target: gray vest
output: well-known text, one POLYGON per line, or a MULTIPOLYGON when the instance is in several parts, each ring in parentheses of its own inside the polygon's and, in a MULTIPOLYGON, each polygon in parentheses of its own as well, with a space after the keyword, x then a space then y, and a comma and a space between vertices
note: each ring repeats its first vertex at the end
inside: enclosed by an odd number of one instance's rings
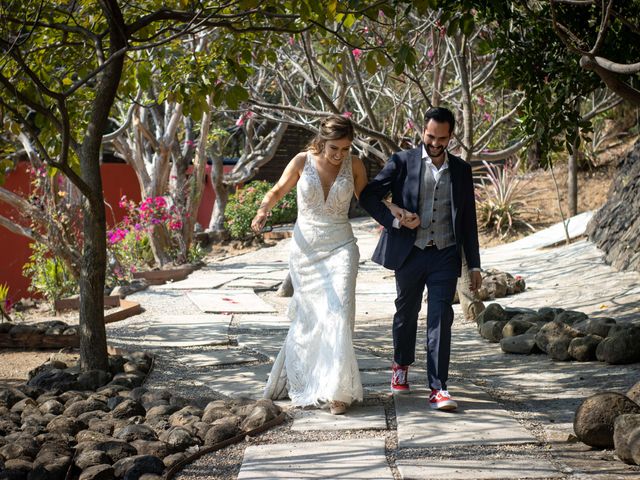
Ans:
POLYGON ((418 229, 415 244, 418 248, 424 249, 429 244, 433 243, 439 250, 455 244, 452 216, 451 191, 451 182, 449 169, 444 170, 441 174, 437 184, 430 169, 423 159, 422 172, 422 186, 419 201, 419 210, 421 223, 418 229))

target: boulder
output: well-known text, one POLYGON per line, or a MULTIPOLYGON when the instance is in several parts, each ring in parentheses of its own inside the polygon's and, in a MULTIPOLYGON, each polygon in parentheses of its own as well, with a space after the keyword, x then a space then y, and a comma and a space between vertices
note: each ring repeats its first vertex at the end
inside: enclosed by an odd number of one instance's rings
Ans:
POLYGON ((125 419, 140 415, 144 416, 146 412, 145 412, 144 408, 140 403, 130 399, 126 399, 118 404, 112 411, 112 417, 120 419, 125 419))
POLYGON ((636 403, 636 404, 640 405, 640 381, 636 383, 627 391, 626 396, 636 403))
POLYGON ((74 436, 78 432, 87 426, 76 419, 68 417, 64 415, 59 415, 53 419, 47 424, 46 428, 50 432, 69 435, 74 436))
POLYGON ((89 399, 85 400, 80 400, 72 403, 65 408, 64 413, 66 416, 73 417, 78 417, 84 413, 96 411, 102 411, 106 412, 110 410, 109 409, 106 403, 93 399, 89 399))
POLYGON ((630 464, 636 464, 640 465, 640 414, 622 414, 615 419, 613 440, 617 456, 624 462, 630 464))
POLYGON ((576 360, 581 361, 591 361, 596 360, 596 350, 599 343, 604 339, 601 337, 593 334, 589 334, 583 337, 577 337, 571 340, 568 350, 569 355, 576 360))
POLYGON ((232 417, 227 417, 215 421, 207 432, 204 441, 205 445, 210 446, 233 437, 241 433, 241 430, 236 419, 232 417))
POLYGON ((104 451, 98 450, 86 449, 88 450, 83 450, 76 454, 74 462, 76 466, 82 470, 84 470, 90 467, 102 464, 106 464, 110 463, 111 459, 104 451))
POLYGON ((263 399, 258 401, 253 409, 243 421, 239 428, 245 431, 250 431, 263 425, 277 416, 279 412, 278 408, 270 399, 263 399))
POLYGON ((103 464, 89 467, 80 474, 79 480, 112 480, 115 478, 114 471, 113 467, 111 465, 103 464))
POLYGON ((67 472, 72 461, 72 457, 68 455, 60 455, 50 451, 46 451, 37 456, 33 464, 32 469, 28 476, 28 480, 65 480, 67 472))
POLYGON ((577 322, 588 319, 588 315, 582 312, 570 310, 566 310, 558 313, 557 314, 554 319, 555 320, 562 322, 568 325, 572 325, 577 322))
POLYGON ((518 315, 514 317, 505 324, 502 331, 502 337, 510 337, 523 334, 536 324, 527 320, 525 315, 518 315))
POLYGON ((139 477, 146 473, 161 474, 165 467, 161 459, 152 455, 137 455, 126 458, 120 460, 113 465, 114 473, 116 477, 131 480, 138 480, 139 477))
POLYGON ((640 362, 640 327, 636 326, 628 326, 625 328, 615 329, 612 327, 609 331, 609 336, 602 341, 598 346, 596 352, 596 356, 598 360, 611 364, 627 364, 640 362))
POLYGON ((159 458, 163 458, 167 456, 171 453, 171 448, 165 442, 159 441, 135 440, 130 443, 136 450, 139 455, 151 455, 155 456, 159 458))
POLYGON ((94 449, 102 451, 106 453, 113 463, 124 458, 132 456, 137 454, 136 449, 126 442, 118 440, 111 440, 95 444, 94 449))
POLYGON ((166 468, 171 468, 184 460, 188 457, 187 453, 183 452, 180 452, 166 456, 163 460, 163 462, 166 468))
POLYGON ((136 440, 149 440, 147 441, 157 440, 157 436, 155 431, 150 426, 143 424, 138 425, 132 424, 119 429, 115 430, 113 434, 114 438, 115 438, 129 442, 136 440))
POLYGON ((507 322, 509 319, 507 314, 501 305, 496 303, 490 303, 476 318, 476 322, 479 328, 484 323, 488 321, 498 321, 507 322))
POLYGON ((186 429, 182 427, 174 427, 162 433, 159 438, 162 441, 166 443, 174 450, 185 450, 190 447, 198 444, 199 440, 195 437, 186 429))
POLYGON ((51 399, 45 401, 38 406, 39 410, 44 414, 50 414, 59 415, 63 413, 65 407, 62 403, 55 399, 51 399))
POLYGON ((202 416, 202 421, 204 422, 211 423, 218 419, 223 418, 231 414, 231 411, 226 407, 218 407, 208 408, 208 405, 202 416))
POLYGON ((506 321, 495 321, 491 320, 489 321, 485 321, 481 324, 480 329, 480 335, 484 338, 492 342, 496 343, 500 341, 502 337, 502 331, 506 324, 506 321))
POLYGON ((30 379, 27 384, 30 386, 47 390, 53 390, 68 391, 77 388, 77 380, 75 376, 65 370, 53 369, 39 373, 30 379))
POLYGON ((554 349, 554 354, 560 359, 567 359, 568 355, 568 345, 572 339, 583 335, 582 333, 574 329, 562 321, 557 319, 547 323, 540 329, 536 335, 536 343, 539 349, 549 354, 550 344, 559 343, 554 349))
POLYGON ((608 317, 602 317, 598 318, 588 318, 575 323, 573 327, 585 333, 599 336, 603 338, 607 337, 611 328, 616 324, 616 320, 608 317))
POLYGON ((613 438, 615 418, 623 414, 640 414, 640 406, 622 394, 614 392, 601 392, 586 398, 577 409, 574 419, 574 431, 578 439, 589 446, 601 448, 614 448, 613 438))
POLYGON ((501 349, 506 353, 523 354, 541 353, 536 344, 535 333, 524 333, 524 334, 503 338, 500 342, 501 349))
POLYGON ((5 475, 4 479, 5 478, 12 480, 26 480, 29 473, 32 469, 32 462, 22 458, 17 458, 15 459, 9 459, 4 462, 4 471, 0 472, 5 475))
POLYGON ((24 394, 24 393, 17 389, 12 387, 5 387, 0 389, 0 407, 4 406, 10 409, 13 405, 19 401, 24 399, 28 396, 24 394))
POLYGON ((167 402, 166 404, 158 405, 148 408, 146 415, 147 419, 159 416, 167 417, 177 411, 177 407, 169 405, 167 402))

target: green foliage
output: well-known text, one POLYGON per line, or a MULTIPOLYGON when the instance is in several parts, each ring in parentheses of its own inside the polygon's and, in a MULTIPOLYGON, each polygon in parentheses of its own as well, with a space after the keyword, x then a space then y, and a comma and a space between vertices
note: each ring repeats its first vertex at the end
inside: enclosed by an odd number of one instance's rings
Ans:
POLYGON ((4 283, 5 284, 0 284, 0 310, 1 308, 0 317, 0 322, 4 320, 4 315, 1 313, 9 313, 11 309, 11 302, 9 298, 9 288, 8 284, 4 283))
POLYGON ((78 286, 76 280, 64 262, 59 258, 51 254, 47 246, 40 243, 32 243, 30 246, 32 252, 28 262, 23 267, 23 275, 31 278, 31 282, 29 291, 43 295, 53 308, 54 302, 64 297, 78 293, 78 286))
POLYGON ((108 251, 110 260, 107 274, 108 278, 108 283, 120 283, 130 281, 134 272, 146 269, 153 265, 155 261, 149 240, 148 233, 130 230, 117 242, 108 242, 108 251))
POLYGON ((187 253, 187 262, 192 264, 196 264, 200 262, 206 256, 206 252, 199 243, 195 242, 191 244, 191 245, 187 253))
POLYGON ((478 219, 480 227, 489 230, 493 230, 503 238, 508 236, 517 226, 522 225, 533 231, 533 227, 520 218, 519 218, 526 206, 524 201, 527 195, 522 193, 520 177, 518 177, 519 161, 512 165, 506 162, 503 167, 483 161, 487 172, 482 178, 481 184, 477 188, 477 201, 478 219))
MULTIPOLYGON (((230 195, 226 210, 225 226, 228 230, 232 238, 241 238, 246 237, 251 230, 251 223, 265 194, 274 186, 267 181, 253 181, 242 188, 237 190, 234 194, 230 195)), ((268 223, 272 225, 293 222, 297 216, 296 191, 294 187, 271 211, 268 223)))

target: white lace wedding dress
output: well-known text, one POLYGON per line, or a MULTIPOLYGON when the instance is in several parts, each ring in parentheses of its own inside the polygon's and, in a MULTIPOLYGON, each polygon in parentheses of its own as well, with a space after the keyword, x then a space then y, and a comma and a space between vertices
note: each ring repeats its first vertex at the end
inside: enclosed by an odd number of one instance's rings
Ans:
POLYGON ((351 160, 345 159, 325 201, 322 187, 312 154, 308 152, 303 171, 297 185, 298 215, 291 244, 289 265, 294 292, 288 311, 291 324, 284 344, 275 361, 264 392, 265 397, 275 399, 289 396, 294 406, 315 405, 330 401, 342 401, 348 404, 362 399, 363 391, 352 341, 355 313, 355 286, 359 257, 359 251, 347 215, 354 188, 351 160))

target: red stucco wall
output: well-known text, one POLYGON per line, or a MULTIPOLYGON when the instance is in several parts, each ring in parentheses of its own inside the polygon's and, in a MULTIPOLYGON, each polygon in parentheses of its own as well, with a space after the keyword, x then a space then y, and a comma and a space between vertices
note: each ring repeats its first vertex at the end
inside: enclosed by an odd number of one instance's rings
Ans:
MULTIPOLYGON (((0 284, 8 283, 9 287, 9 297, 13 302, 30 295, 27 289, 30 281, 22 275, 22 266, 27 262, 30 252, 28 238, 14 234, 0 225, 0 284)), ((108 226, 114 225, 117 221, 121 220, 125 212, 118 205, 120 198, 124 195, 135 201, 139 201, 141 197, 137 180, 133 170, 128 164, 109 163, 103 164, 101 168, 106 205, 106 214, 108 226)), ((27 170, 31 164, 24 162, 20 162, 15 170, 8 174, 3 187, 26 197, 30 187, 30 177, 27 170)), ((207 167, 206 183, 197 217, 197 221, 206 229, 211 216, 215 195, 210 183, 210 168, 207 167)), ((15 214, 10 207, 0 201, 0 214, 9 218, 15 214)), ((225 171, 233 167, 225 167, 225 171)))

